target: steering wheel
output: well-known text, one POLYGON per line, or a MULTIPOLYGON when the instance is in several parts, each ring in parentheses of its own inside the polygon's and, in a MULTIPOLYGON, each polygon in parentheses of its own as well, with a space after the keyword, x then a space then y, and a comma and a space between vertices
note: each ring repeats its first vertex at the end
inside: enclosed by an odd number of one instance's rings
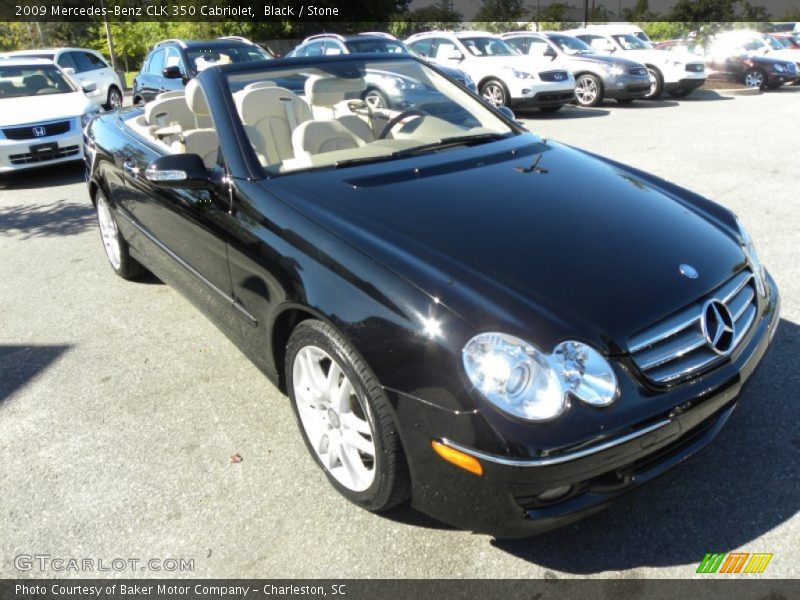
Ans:
POLYGON ((407 117, 414 116, 429 116, 429 113, 420 109, 409 109, 390 119, 381 132, 378 137, 378 139, 385 139, 392 129, 407 117))

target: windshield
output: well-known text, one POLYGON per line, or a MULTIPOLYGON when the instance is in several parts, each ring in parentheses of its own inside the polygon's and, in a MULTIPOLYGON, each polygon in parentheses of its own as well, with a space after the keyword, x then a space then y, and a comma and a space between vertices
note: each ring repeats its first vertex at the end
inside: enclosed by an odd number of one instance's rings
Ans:
POLYGON ((569 55, 589 54, 594 53, 594 50, 586 43, 576 38, 564 35, 553 35, 547 37, 554 43, 565 53, 569 55))
POLYGON ((765 36, 764 39, 772 49, 777 50, 782 50, 784 47, 778 40, 771 36, 765 36))
POLYGON ((491 56, 509 56, 519 54, 504 41, 500 39, 489 37, 460 38, 462 43, 472 55, 480 57, 491 56))
POLYGON ((765 43, 763 40, 756 38, 752 38, 746 40, 741 43, 741 47, 748 51, 765 50, 765 43))
POLYGON ((69 93, 75 92, 76 89, 55 65, 17 66, 4 66, 0 64, 0 99, 69 93))
POLYGON ((625 50, 637 50, 650 49, 651 46, 634 35, 630 34, 625 34, 621 35, 614 35, 612 36, 621 47, 625 50))
POLYGON ((193 47, 185 51, 189 60, 197 72, 202 71, 210 66, 237 63, 272 60, 269 54, 258 46, 246 44, 233 44, 226 46, 215 44, 208 47, 193 47))
POLYGON ((413 155, 451 150, 518 134, 504 120, 475 97, 419 61, 409 58, 384 58, 353 60, 322 58, 312 66, 283 65, 279 60, 268 67, 245 73, 230 73, 228 80, 237 112, 256 155, 268 176, 326 168, 343 168, 370 162, 402 160, 413 155))
POLYGON ((346 41, 346 46, 351 53, 382 53, 405 54, 409 54, 409 51, 405 45, 397 41, 380 39, 367 39, 363 40, 346 41))

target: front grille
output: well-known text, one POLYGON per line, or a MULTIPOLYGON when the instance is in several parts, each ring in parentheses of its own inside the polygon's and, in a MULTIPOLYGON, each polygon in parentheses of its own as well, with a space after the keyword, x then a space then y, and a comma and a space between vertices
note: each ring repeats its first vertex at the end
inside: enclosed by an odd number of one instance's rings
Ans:
POLYGON ((630 75, 637 76, 648 76, 648 72, 646 68, 644 67, 636 67, 634 68, 630 68, 628 71, 630 75))
POLYGON ((17 165, 39 163, 75 155, 79 154, 79 147, 76 145, 59 148, 56 151, 43 153, 41 152, 35 154, 31 153, 17 154, 9 155, 9 159, 11 163, 17 165))
POLYGON ((570 91, 571 92, 551 93, 540 93, 535 96, 535 100, 539 102, 552 102, 569 101, 574 97, 574 92, 570 91))
POLYGON ((742 341, 755 320, 757 309, 756 291, 752 273, 747 270, 741 272, 707 296, 649 328, 631 337, 629 347, 633 360, 650 381, 660 384, 673 384, 697 374, 724 360, 742 341), (719 354, 713 348, 702 331, 703 308, 710 299, 717 299, 726 306, 734 321, 732 345, 727 354, 719 354))
POLYGON ((688 72, 703 72, 704 70, 704 65, 701 63, 687 63, 685 69, 688 72))
POLYGON ((539 75, 542 81, 549 82, 565 82, 569 80, 569 75, 566 71, 560 70, 555 71, 541 72, 539 75))
POLYGON ((36 139, 65 133, 70 130, 70 121, 62 121, 42 124, 42 125, 19 127, 2 129, 5 137, 10 140, 21 140, 36 139))

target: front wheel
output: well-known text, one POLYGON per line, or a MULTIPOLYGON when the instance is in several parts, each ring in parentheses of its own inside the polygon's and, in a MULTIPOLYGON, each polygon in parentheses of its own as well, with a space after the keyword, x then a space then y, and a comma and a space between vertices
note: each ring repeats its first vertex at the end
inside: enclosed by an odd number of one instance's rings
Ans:
POLYGON ((591 74, 581 74, 576 81, 575 96, 578 105, 585 107, 591 107, 596 106, 602 102, 603 98, 603 92, 602 83, 599 78, 591 74))
POLYGON ((658 99, 662 95, 664 85, 661 73, 653 67, 647 67, 650 83, 650 88, 648 92, 643 99, 652 100, 658 99))
POLYGON ((380 91, 376 89, 371 89, 364 95, 364 100, 371 109, 376 110, 376 109, 389 108, 389 102, 385 95, 380 91))
POLYGON ((112 110, 117 109, 122 107, 123 103, 123 96, 119 89, 113 86, 109 88, 107 99, 107 102, 105 106, 106 110, 112 110))
POLYGON ((385 392, 360 357, 332 327, 318 320, 305 320, 296 327, 287 344, 285 373, 289 395, 305 442, 310 452, 333 486, 347 499, 368 510, 384 511, 404 501, 410 496, 410 483, 405 457, 385 392))
POLYGON ((108 202, 102 191, 98 191, 95 200, 98 222, 105 253, 109 263, 116 274, 120 277, 127 280, 135 279, 144 273, 145 269, 140 263, 130 256, 128 244, 120 233, 108 202))
POLYGON ((747 71, 744 76, 744 83, 747 88, 762 89, 766 84, 766 76, 763 70, 754 68, 747 71))
POLYGON ((480 91, 483 98, 490 104, 498 108, 500 107, 507 106, 508 96, 504 85, 500 81, 492 79, 483 84, 480 91))

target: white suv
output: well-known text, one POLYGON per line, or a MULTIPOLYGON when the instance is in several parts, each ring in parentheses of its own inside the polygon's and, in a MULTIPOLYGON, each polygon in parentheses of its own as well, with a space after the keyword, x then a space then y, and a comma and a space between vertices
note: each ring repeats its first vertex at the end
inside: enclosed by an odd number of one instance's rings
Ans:
POLYGON ((80 87, 89 87, 93 83, 97 87, 93 92, 87 92, 87 96, 98 105, 107 109, 122 107, 123 97, 123 86, 117 74, 100 53, 93 50, 80 48, 51 48, 19 51, 5 53, 1 56, 20 58, 39 58, 54 61, 80 87))
POLYGON ((665 91, 672 97, 684 97, 705 83, 706 75, 703 59, 689 53, 669 52, 655 48, 650 44, 622 28, 617 31, 610 26, 601 33, 596 30, 586 29, 569 30, 563 33, 579 38, 599 53, 625 57, 643 64, 648 68, 651 84, 650 93, 644 97, 647 99, 656 99, 665 91))
POLYGON ((511 47, 499 36, 490 33, 474 31, 430 32, 413 35, 405 41, 416 53, 435 63, 460 69, 468 74, 477 85, 478 91, 486 101, 497 107, 505 106, 516 107, 537 107, 546 112, 555 111, 574 99, 575 81, 571 73, 560 64, 554 64, 550 59, 532 63, 530 56, 524 56, 511 47))

